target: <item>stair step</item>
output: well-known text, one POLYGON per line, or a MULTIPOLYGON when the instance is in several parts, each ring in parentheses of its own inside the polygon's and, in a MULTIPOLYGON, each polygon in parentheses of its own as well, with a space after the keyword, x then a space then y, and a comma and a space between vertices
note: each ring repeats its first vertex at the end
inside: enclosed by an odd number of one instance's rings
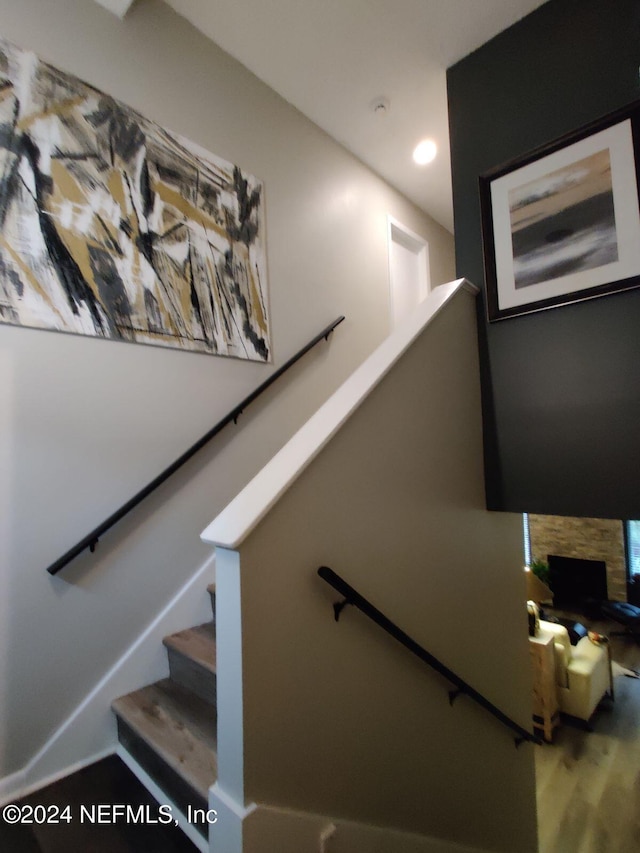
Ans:
POLYGON ((209 704, 168 678, 119 698, 112 703, 112 708, 117 717, 119 741, 185 814, 188 806, 208 809, 208 790, 217 777, 216 736, 215 712, 209 704))
POLYGON ((211 622, 164 637, 163 642, 167 649, 171 677, 175 682, 192 691, 201 698, 215 706, 216 700, 216 664, 215 625, 211 622))
POLYGON ((213 621, 215 625, 216 612, 215 609, 216 595, 216 591, 215 584, 211 584, 207 586, 207 590, 210 596, 213 615, 213 621))

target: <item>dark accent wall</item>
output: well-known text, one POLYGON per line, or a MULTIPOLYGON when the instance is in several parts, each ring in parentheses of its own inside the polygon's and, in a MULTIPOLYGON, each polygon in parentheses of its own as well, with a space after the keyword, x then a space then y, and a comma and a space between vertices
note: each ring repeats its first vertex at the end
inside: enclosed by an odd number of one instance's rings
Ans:
MULTIPOLYGON (((490 509, 560 515, 640 519, 640 289, 487 324, 482 300, 478 300, 484 410, 487 505, 490 509)), ((457 273, 484 287, 478 176, 640 98, 640 0, 552 0, 449 69, 448 78, 457 273)))

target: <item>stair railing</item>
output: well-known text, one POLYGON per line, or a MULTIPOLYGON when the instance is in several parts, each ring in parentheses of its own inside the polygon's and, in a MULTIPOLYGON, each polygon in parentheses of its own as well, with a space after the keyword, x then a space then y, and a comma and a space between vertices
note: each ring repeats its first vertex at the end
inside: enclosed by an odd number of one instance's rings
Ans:
POLYGON ((230 412, 176 460, 165 469, 146 486, 47 568, 47 572, 52 575, 56 574, 82 552, 88 549, 94 553, 100 537, 131 511, 178 470, 227 426, 232 422, 237 424, 238 419, 245 409, 268 389, 276 381, 310 350, 323 340, 327 340, 332 332, 345 318, 340 316, 319 333, 272 374, 230 412))
POLYGON ((318 575, 345 598, 333 605, 335 621, 339 621, 342 610, 348 605, 353 605, 410 651, 442 676, 455 688, 449 692, 449 703, 452 707, 456 699, 463 694, 469 697, 515 733, 515 744, 517 748, 522 742, 529 741, 541 746, 542 740, 516 723, 460 677, 411 638, 329 567, 321 566, 318 570, 318 575))

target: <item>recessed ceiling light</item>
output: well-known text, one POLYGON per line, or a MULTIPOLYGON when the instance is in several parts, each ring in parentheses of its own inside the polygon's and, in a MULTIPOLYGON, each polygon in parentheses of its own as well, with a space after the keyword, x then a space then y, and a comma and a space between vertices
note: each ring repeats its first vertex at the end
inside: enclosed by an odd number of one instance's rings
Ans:
POLYGON ((427 139, 420 142, 413 151, 413 160, 419 165, 424 165, 433 161, 437 152, 437 147, 434 141, 429 139, 427 139))

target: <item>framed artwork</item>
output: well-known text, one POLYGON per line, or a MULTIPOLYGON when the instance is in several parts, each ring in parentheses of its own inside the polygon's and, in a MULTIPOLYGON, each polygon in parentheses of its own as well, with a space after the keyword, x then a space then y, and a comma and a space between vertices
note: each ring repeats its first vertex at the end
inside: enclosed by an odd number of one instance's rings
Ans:
POLYGON ((640 222, 638 174, 638 135, 640 131, 640 102, 482 176, 480 183, 488 320, 495 321, 640 286, 640 222))
POLYGON ((264 220, 263 186, 259 180, 229 162, 160 127, 126 105, 4 40, 0 42, 0 322, 4 323, 260 361, 270 360, 264 220))

